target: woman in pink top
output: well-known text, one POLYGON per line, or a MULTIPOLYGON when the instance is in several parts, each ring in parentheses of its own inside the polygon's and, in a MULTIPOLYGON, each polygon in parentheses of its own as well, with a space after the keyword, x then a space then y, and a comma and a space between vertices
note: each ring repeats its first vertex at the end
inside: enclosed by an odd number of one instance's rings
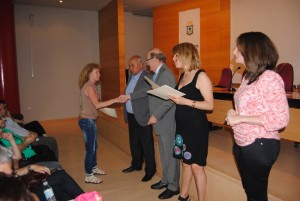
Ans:
POLYGON ((244 65, 247 71, 239 88, 234 95, 235 110, 232 109, 228 111, 226 119, 228 125, 233 127, 235 143, 233 149, 234 154, 248 201, 267 201, 268 178, 271 169, 278 156, 280 149, 280 139, 279 130, 287 126, 289 119, 289 108, 284 87, 283 79, 274 71, 278 60, 278 52, 272 41, 264 34, 260 32, 248 32, 240 35, 237 39, 237 46, 233 52, 236 62, 244 65))
POLYGON ((85 156, 85 171, 86 175, 85 180, 86 183, 93 183, 95 184, 102 183, 101 179, 94 176, 95 175, 105 175, 106 173, 102 170, 98 168, 97 163, 97 149, 98 145, 97 140, 97 135, 98 135, 96 122, 98 115, 98 109, 114 104, 119 102, 119 98, 115 98, 110 100, 104 101, 100 101, 100 97, 96 85, 98 84, 100 77, 100 66, 94 63, 90 63, 85 66, 81 72, 79 77, 80 99, 80 106, 79 125, 83 133, 85 144, 86 151, 85 156))

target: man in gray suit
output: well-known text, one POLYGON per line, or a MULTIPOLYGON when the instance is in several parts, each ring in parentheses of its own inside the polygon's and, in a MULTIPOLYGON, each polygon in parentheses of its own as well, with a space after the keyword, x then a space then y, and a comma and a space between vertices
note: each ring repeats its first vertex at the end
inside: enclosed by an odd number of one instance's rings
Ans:
POLYGON ((128 123, 129 133, 129 137, 130 147, 132 159, 130 167, 123 170, 124 173, 128 173, 133 171, 142 169, 143 160, 145 160, 145 171, 146 173, 142 180, 144 182, 150 181, 156 172, 156 166, 154 152, 154 142, 153 137, 152 126, 147 124, 150 117, 149 110, 149 106, 148 102, 147 91, 151 89, 150 85, 144 80, 144 76, 147 76, 148 73, 143 69, 143 63, 141 57, 137 55, 130 57, 129 64, 129 69, 131 73, 129 77, 128 84, 125 90, 125 95, 121 95, 120 98, 121 102, 126 102, 124 106, 124 120, 128 123))
MULTIPOLYGON (((155 184, 150 187, 153 189, 159 189, 168 188, 161 193, 158 197, 160 199, 167 199, 179 194, 179 178, 180 174, 179 169, 179 161, 173 157, 173 148, 176 129, 175 116, 175 105, 168 100, 164 100, 152 95, 148 95, 149 99, 150 117, 148 124, 153 125, 154 130, 158 138, 159 149, 160 151, 160 155, 163 171, 163 175, 162 180, 155 184)), ((166 58, 162 51, 156 48, 154 48, 147 52, 147 57, 146 61, 151 71, 155 74, 151 77, 153 81, 160 86, 167 85, 171 87, 175 87, 176 83, 175 77, 171 71, 165 63, 166 58)))

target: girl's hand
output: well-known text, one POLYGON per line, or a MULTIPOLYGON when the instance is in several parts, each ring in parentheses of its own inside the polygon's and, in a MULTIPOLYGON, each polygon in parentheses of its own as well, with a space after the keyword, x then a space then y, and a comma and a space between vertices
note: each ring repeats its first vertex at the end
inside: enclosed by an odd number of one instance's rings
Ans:
POLYGON ((240 116, 239 115, 236 115, 232 116, 227 116, 227 118, 225 120, 227 121, 227 125, 233 126, 237 124, 241 123, 240 120, 240 116))
POLYGON ((237 113, 234 109, 230 109, 229 111, 228 109, 227 116, 227 117, 230 116, 236 116, 237 114, 237 113))
POLYGON ((35 165, 30 165, 30 169, 35 172, 43 173, 43 174, 47 173, 47 174, 51 175, 51 172, 49 168, 45 166, 35 165))
POLYGON ((12 134, 8 132, 9 133, 3 133, 2 136, 3 138, 10 141, 14 140, 13 135, 12 134))
POLYGON ((241 123, 241 116, 237 114, 237 112, 235 110, 231 109, 227 112, 227 118, 226 116, 225 120, 227 123, 227 125, 233 126, 237 124, 241 123))
POLYGON ((116 97, 118 98, 114 98, 113 101, 115 103, 120 103, 121 102, 120 97, 116 97))

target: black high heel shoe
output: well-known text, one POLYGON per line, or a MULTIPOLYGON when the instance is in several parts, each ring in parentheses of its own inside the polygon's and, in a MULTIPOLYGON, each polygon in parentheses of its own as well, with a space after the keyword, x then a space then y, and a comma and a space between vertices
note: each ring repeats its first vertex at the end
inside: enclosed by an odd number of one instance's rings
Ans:
POLYGON ((189 201, 189 195, 185 198, 184 198, 180 196, 178 197, 178 201, 189 201))

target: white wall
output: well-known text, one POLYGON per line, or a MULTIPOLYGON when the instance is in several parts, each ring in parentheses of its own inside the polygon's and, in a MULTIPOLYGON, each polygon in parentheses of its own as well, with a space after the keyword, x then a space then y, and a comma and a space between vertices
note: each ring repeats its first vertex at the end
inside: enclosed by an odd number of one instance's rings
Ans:
MULTIPOLYGON (((25 115, 25 120, 29 121, 34 119, 43 120, 56 119, 74 117, 78 115, 79 109, 79 99, 78 76, 83 66, 90 62, 94 62, 99 63, 98 13, 96 12, 33 6, 15 5, 15 24, 17 51, 18 72, 21 108, 21 112, 25 115), (31 12, 33 15, 33 25, 31 26, 28 19, 31 12), (34 70, 34 77, 32 77, 32 65, 34 70), (32 42, 30 46, 30 34, 32 39, 32 42)), ((130 13, 125 13, 125 47, 126 69, 128 60, 132 55, 137 54, 145 58, 146 52, 153 46, 153 22, 152 18, 133 15, 130 13)))
MULTIPOLYGON (((231 0, 231 53, 235 46, 235 41, 239 34, 250 31, 259 31, 268 35, 275 44, 279 53, 279 63, 287 62, 292 64, 294 68, 294 84, 300 84, 300 57, 299 53, 300 41, 300 0, 231 0)), ((237 74, 234 78, 234 82, 240 82, 240 75, 237 74)))
POLYGON ((21 111, 25 116, 25 120, 29 121, 34 119, 41 120, 55 119, 73 117, 78 115, 79 107, 79 99, 78 76, 83 66, 90 62, 94 62, 99 63, 98 19, 98 12, 82 11, 57 8, 15 5, 15 24, 17 51, 18 74, 19 80, 21 111), (28 19, 30 13, 34 14, 32 27, 28 19), (31 66, 31 62, 34 70, 34 77, 32 77, 31 66), (32 34, 32 44, 30 47, 30 34, 32 34))
POLYGON ((153 18, 151 17, 147 17, 134 15, 131 13, 125 12, 125 62, 127 70, 128 68, 128 61, 130 57, 136 54, 140 55, 145 61, 147 51, 153 47, 153 18))

